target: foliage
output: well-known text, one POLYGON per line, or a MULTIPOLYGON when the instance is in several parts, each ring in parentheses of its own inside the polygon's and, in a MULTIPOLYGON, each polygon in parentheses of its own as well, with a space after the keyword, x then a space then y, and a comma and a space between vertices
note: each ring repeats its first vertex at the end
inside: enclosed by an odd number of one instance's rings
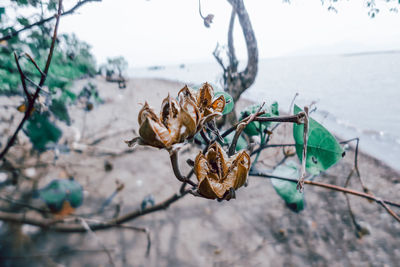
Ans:
POLYGON ((52 122, 49 119, 50 114, 47 112, 40 114, 39 112, 35 112, 28 122, 26 126, 25 132, 28 137, 33 145, 33 147, 39 151, 45 151, 48 147, 49 144, 53 143, 57 143, 60 138, 63 132, 52 122))
POLYGON ((65 122, 68 125, 70 125, 71 121, 66 104, 65 102, 60 99, 54 99, 53 98, 52 103, 49 108, 52 113, 60 120, 65 122))
MULTIPOLYGON (((295 212, 299 212, 304 209, 305 205, 304 197, 304 193, 300 193, 297 189, 295 183, 288 181, 272 178, 271 182, 274 188, 278 194, 285 202, 288 208, 295 212)), ((298 167, 295 163, 291 161, 286 163, 285 165, 280 165, 274 170, 272 174, 279 177, 283 177, 295 179, 298 179, 300 173, 298 167)))
POLYGON ((51 211, 55 212, 59 212, 63 207, 65 200, 69 203, 72 208, 77 208, 82 204, 83 200, 83 188, 79 183, 74 180, 70 179, 57 179, 52 181, 42 189, 38 190, 38 196, 44 201, 51 211))
MULTIPOLYGON (((344 155, 344 151, 333 135, 320 124, 311 118, 309 120, 309 126, 307 148, 306 170, 315 175, 319 174, 321 170, 324 171, 339 161, 344 155)), ((293 124, 293 136, 296 143, 296 152, 301 162, 302 160, 302 154, 304 141, 303 140, 303 133, 304 125, 293 124)), ((301 110, 296 104, 294 107, 294 113, 298 114, 301 110)))
MULTIPOLYGON (((254 121, 247 125, 245 129, 244 128, 244 132, 250 136, 262 135, 267 129, 271 124, 271 122, 260 122, 254 121)), ((268 117, 277 116, 279 115, 278 104, 279 103, 275 102, 274 103, 269 106, 271 107, 267 107, 265 106, 259 111, 263 111, 266 113, 260 116, 262 117, 268 117)), ((248 107, 241 112, 240 120, 241 120, 250 115, 255 113, 259 110, 260 106, 259 104, 255 104, 248 107)))
MULTIPOLYGON (((33 56, 39 66, 43 69, 50 44, 53 25, 44 24, 32 28, 19 35, 15 36, 10 39, 0 42, 0 95, 5 95, 22 94, 22 88, 19 82, 19 73, 16 67, 13 55, 13 50, 19 53, 26 52, 33 56)), ((51 66, 45 85, 54 93, 58 90, 67 90, 74 79, 95 75, 96 71, 96 64, 89 45, 81 41, 73 34, 64 34, 58 36, 56 49, 55 49, 51 66)), ((5 11, 0 22, 0 37, 6 36, 8 33, 16 31, 48 16, 53 14, 56 9, 57 1, 13 1, 3 10, 5 11), (23 15, 22 8, 29 7, 33 14, 29 15, 23 15), (15 9, 18 16, 15 17, 10 14, 15 9), (42 12, 41 7, 47 7, 42 12)), ((21 64, 25 74, 35 81, 39 79, 40 75, 32 64, 26 60, 22 60, 21 64)))

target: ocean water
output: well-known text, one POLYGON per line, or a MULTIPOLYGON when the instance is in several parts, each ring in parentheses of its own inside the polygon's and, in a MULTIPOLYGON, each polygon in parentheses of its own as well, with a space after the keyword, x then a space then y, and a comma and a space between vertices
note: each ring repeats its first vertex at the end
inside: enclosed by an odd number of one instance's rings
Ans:
MULTIPOLYGON (((400 172, 400 53, 393 52, 386 53, 296 57, 265 59, 260 60, 258 75, 255 84, 243 94, 244 98, 261 102, 265 100, 268 104, 273 101, 278 101, 281 110, 287 112, 290 104, 295 94, 299 94, 295 101, 300 107, 316 101, 317 110, 311 115, 341 139, 349 139, 360 136, 360 150, 383 161, 400 172)), ((219 84, 221 75, 221 69, 217 63, 199 63, 182 66, 166 66, 162 69, 150 70, 146 68, 138 69, 131 69, 129 73, 131 77, 152 77, 183 81, 187 83, 201 83, 206 81, 219 84)))

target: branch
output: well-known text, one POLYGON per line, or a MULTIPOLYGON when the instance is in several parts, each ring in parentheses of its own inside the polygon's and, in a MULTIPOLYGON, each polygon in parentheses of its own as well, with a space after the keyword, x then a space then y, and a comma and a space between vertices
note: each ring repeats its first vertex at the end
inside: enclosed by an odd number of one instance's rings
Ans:
MULTIPOLYGON (((18 35, 22 32, 27 30, 33 27, 42 25, 53 20, 57 16, 52 16, 34 23, 24 27, 24 28, 21 29, 10 33, 0 38, 0 42, 6 40, 8 40, 18 35)), ((60 16, 69 15, 71 14, 83 5, 90 2, 101 2, 101 0, 81 0, 77 2, 77 4, 67 11, 60 14, 58 15, 60 16)))
POLYGON ((230 21, 228 33, 228 51, 230 63, 230 71, 233 72, 237 72, 238 61, 236 55, 234 46, 233 33, 234 25, 236 14, 235 10, 233 7, 232 9, 230 21))
MULTIPOLYGON (((54 219, 40 218, 36 216, 28 214, 4 212, 0 211, 0 220, 17 223, 28 224, 36 226, 50 230, 60 232, 87 232, 86 228, 82 226, 81 222, 75 223, 55 223, 54 219)), ((88 224, 91 230, 94 231, 108 229, 114 227, 120 227, 120 225, 124 223, 145 215, 151 213, 166 209, 173 203, 177 201, 187 195, 191 190, 186 190, 181 193, 177 193, 173 195, 169 198, 162 202, 154 206, 150 207, 146 209, 138 209, 130 213, 128 213, 117 218, 104 222, 99 222, 88 224)))
POLYGON ((217 45, 213 52, 213 56, 214 56, 216 60, 222 68, 224 72, 224 75, 227 71, 227 70, 219 53, 219 45, 217 42, 217 45))
POLYGON ((19 132, 22 128, 26 120, 29 118, 34 107, 35 102, 39 95, 39 93, 46 79, 52 58, 53 53, 57 36, 57 32, 60 18, 61 16, 62 4, 62 0, 59 0, 58 12, 56 16, 56 22, 50 48, 45 67, 44 71, 42 73, 40 81, 38 87, 37 87, 34 95, 29 99, 28 97, 28 107, 25 113, 23 118, 15 131, 13 135, 8 142, 6 146, 0 154, 0 159, 4 158, 5 155, 8 151, 14 144, 19 132))
POLYGON ((14 50, 14 57, 17 67, 17 68, 19 72, 22 85, 23 89, 29 103, 31 100, 31 96, 28 91, 25 79, 26 79, 25 74, 23 72, 19 63, 19 58, 16 52, 14 50))
POLYGON ((303 146, 302 155, 301 174, 297 184, 297 189, 300 191, 298 192, 302 192, 304 187, 304 182, 306 174, 306 165, 307 153, 308 133, 309 124, 308 113, 308 108, 306 105, 304 108, 304 114, 305 114, 304 118, 303 139, 303 146))
POLYGON ((246 44, 248 57, 247 67, 242 72, 238 73, 243 84, 242 88, 235 88, 237 90, 233 96, 235 102, 239 98, 240 94, 249 87, 255 80, 258 70, 258 51, 256 38, 251 24, 249 16, 242 0, 227 0, 232 6, 238 16, 239 22, 241 26, 246 44))
POLYGON ((236 131, 231 143, 231 146, 229 147, 228 156, 232 156, 235 152, 238 139, 240 136, 242 132, 247 126, 250 123, 255 119, 258 113, 260 113, 261 110, 265 104, 265 102, 263 102, 255 113, 250 116, 245 122, 242 122, 237 126, 236 131))
MULTIPOLYGON (((379 204, 384 203, 388 205, 393 206, 400 208, 400 203, 398 203, 391 201, 387 200, 383 200, 370 194, 354 190, 339 186, 335 185, 318 182, 307 180, 304 181, 305 185, 306 184, 324 188, 349 194, 372 200, 379 204)), ((256 170, 251 170, 249 174, 249 175, 267 178, 273 178, 287 181, 295 183, 299 182, 297 181, 299 180, 290 178, 278 176, 268 174, 264 172, 256 170)))
MULTIPOLYGON (((303 111, 297 114, 293 115, 286 116, 268 117, 259 117, 265 113, 266 112, 258 112, 253 120, 253 121, 270 122, 287 122, 300 124, 305 115, 303 111)), ((237 126, 241 123, 245 122, 250 119, 250 117, 253 115, 249 115, 249 116, 243 119, 239 122, 237 123, 233 126, 228 129, 223 133, 221 135, 222 138, 227 136, 234 131, 235 131, 237 126)), ((213 142, 215 141, 217 140, 213 140, 213 142)))
POLYGON ((189 177, 193 174, 192 171, 189 173, 188 177, 183 176, 180 171, 178 163, 178 152, 176 151, 172 151, 170 154, 170 158, 172 167, 175 175, 178 180, 184 183, 190 184, 191 185, 195 187, 197 187, 196 183, 192 182, 189 177))

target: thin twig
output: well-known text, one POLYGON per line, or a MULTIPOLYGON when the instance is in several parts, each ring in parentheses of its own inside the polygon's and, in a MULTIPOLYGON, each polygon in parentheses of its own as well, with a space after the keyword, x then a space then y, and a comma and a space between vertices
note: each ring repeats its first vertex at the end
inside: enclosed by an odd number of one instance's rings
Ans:
MULTIPOLYGON (((270 122, 286 122, 295 123, 299 124, 302 123, 302 118, 304 117, 304 113, 299 113, 295 115, 286 116, 266 117, 258 117, 264 114, 266 113, 264 112, 260 112, 256 114, 256 116, 253 121, 270 122)), ((231 127, 223 132, 220 137, 225 137, 231 133, 236 130, 237 126, 241 123, 245 122, 253 115, 249 115, 249 116, 243 119, 239 122, 235 124, 231 127)), ((215 141, 217 140, 213 140, 213 142, 215 141)))
POLYGON ((250 116, 245 122, 242 122, 237 126, 235 134, 233 138, 230 146, 228 152, 228 156, 232 156, 235 153, 237 142, 242 132, 247 126, 250 123, 254 120, 255 120, 258 113, 260 113, 260 112, 265 104, 265 102, 263 102, 255 113, 250 116))
MULTIPOLYGON (((14 213, 4 212, 0 211, 0 220, 17 223, 28 224, 36 226, 50 230, 60 232, 86 232, 87 230, 79 223, 54 223, 54 219, 39 218, 30 214, 14 213)), ((158 204, 145 209, 138 209, 129 213, 120 216, 120 217, 104 222, 89 224, 92 231, 95 231, 107 229, 114 227, 117 225, 122 224, 128 221, 131 221, 139 217, 155 212, 166 209, 172 204, 185 196, 192 190, 188 189, 181 193, 174 194, 170 197, 162 202, 158 204)))
POLYGON ((250 154, 253 155, 266 148, 273 147, 292 147, 297 145, 295 144, 269 144, 265 143, 261 145, 260 146, 260 147, 255 150, 250 154))
POLYGON ((224 72, 224 74, 227 70, 224 64, 222 59, 219 54, 219 45, 218 42, 214 51, 213 50, 213 55, 218 63, 220 65, 224 72))
MULTIPOLYGON (((382 200, 370 194, 350 189, 335 185, 318 182, 315 181, 305 180, 304 183, 305 184, 316 186, 332 190, 346 193, 368 199, 377 202, 381 201, 388 205, 394 206, 400 208, 400 203, 395 202, 387 200, 382 200)), ((249 175, 267 178, 274 178, 278 179, 292 182, 297 183, 298 181, 299 180, 295 179, 269 174, 265 172, 257 170, 251 170, 249 174, 249 175)))
POLYGON ((112 257, 111 253, 109 251, 103 243, 91 229, 87 222, 86 223, 85 219, 81 218, 81 222, 82 226, 86 229, 86 231, 90 233, 92 237, 96 240, 96 242, 100 244, 104 251, 107 255, 109 260, 109 263, 113 266, 115 266, 115 264, 112 257))
POLYGON ((3 150, 0 154, 0 159, 4 158, 9 149, 13 146, 17 138, 19 132, 22 128, 24 124, 29 117, 34 107, 35 102, 39 95, 39 93, 46 79, 48 73, 54 50, 57 37, 57 32, 60 18, 62 9, 62 0, 59 0, 58 12, 56 16, 56 23, 54 29, 54 31, 50 48, 45 67, 38 86, 36 89, 35 94, 31 98, 28 103, 28 107, 25 113, 23 118, 12 136, 3 150))
MULTIPOLYGON (((102 249, 81 249, 83 250, 77 249, 62 249, 62 250, 55 252, 46 252, 34 254, 27 254, 15 256, 0 255, 0 259, 14 260, 15 259, 35 258, 48 257, 55 257, 64 256, 65 254, 82 253, 95 253, 104 252, 104 250, 102 249)), ((116 249, 109 249, 109 251, 113 251, 116 249)))
MULTIPOLYGON (((0 42, 6 40, 8 40, 18 35, 22 32, 27 30, 33 27, 42 25, 53 20, 56 17, 52 16, 47 18, 46 18, 32 24, 28 25, 21 29, 10 33, 9 34, 2 37, 0 37, 0 42)), ((63 16, 72 14, 77 9, 81 6, 87 3, 92 2, 101 2, 101 0, 79 0, 77 3, 77 4, 67 11, 59 14, 61 15, 59 16, 63 16)))
POLYGON ((207 136, 204 128, 201 130, 200 131, 201 136, 206 143, 207 146, 210 145, 210 140, 207 136))
POLYGON ((304 119, 303 138, 303 145, 302 156, 301 173, 300 177, 298 181, 297 188, 300 192, 303 192, 304 188, 304 182, 306 174, 306 165, 307 153, 308 133, 309 124, 308 113, 308 106, 304 107, 304 115, 305 113, 304 119))
POLYGON ((47 74, 43 73, 43 72, 40 68, 36 62, 28 53, 24 53, 24 57, 25 55, 31 62, 39 72, 40 74, 45 76, 47 74))
POLYGON ((7 202, 11 204, 19 206, 28 208, 29 209, 37 211, 41 213, 46 213, 49 211, 35 207, 26 203, 21 202, 10 198, 8 197, 4 197, 0 196, 0 200, 7 202))
POLYGON ((29 103, 31 100, 31 96, 28 91, 25 79, 26 78, 25 75, 22 70, 19 63, 19 58, 16 52, 14 52, 14 57, 16 62, 17 68, 19 72, 22 85, 23 89, 29 103))
POLYGON ((383 206, 388 213, 400 223, 400 217, 389 207, 388 206, 385 202, 385 201, 379 199, 378 202, 379 204, 383 206))
POLYGON ((173 170, 175 175, 178 180, 184 183, 187 183, 195 187, 197 187, 197 184, 192 181, 188 178, 182 175, 179 168, 178 159, 178 152, 176 151, 174 151, 170 153, 170 158, 173 170))
POLYGON ((150 231, 146 228, 141 228, 133 226, 121 224, 120 225, 116 225, 116 227, 120 228, 129 229, 136 231, 138 231, 142 232, 146 234, 147 242, 146 253, 146 257, 148 257, 150 253, 151 247, 151 240, 150 231))

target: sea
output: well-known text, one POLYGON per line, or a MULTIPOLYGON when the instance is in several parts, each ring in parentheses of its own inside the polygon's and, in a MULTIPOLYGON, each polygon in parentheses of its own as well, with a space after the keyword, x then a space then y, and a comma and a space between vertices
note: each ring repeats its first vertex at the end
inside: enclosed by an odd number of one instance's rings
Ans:
MULTIPOLYGON (((380 52, 333 55, 301 56, 261 59, 259 63, 259 71, 255 82, 241 97, 258 102, 270 103, 277 101, 282 112, 289 112, 289 108, 294 96, 298 94, 295 101, 301 107, 315 102, 316 109, 311 116, 342 140, 348 140, 356 137, 360 138, 359 150, 380 160, 400 172, 400 51, 380 52)), ((129 76, 135 78, 146 77, 176 80, 190 84, 199 84, 207 81, 217 85, 221 84, 222 68, 215 62, 162 66, 154 66, 147 68, 134 68, 129 70, 129 76)), ((239 68, 245 66, 245 62, 241 62, 239 68)))

